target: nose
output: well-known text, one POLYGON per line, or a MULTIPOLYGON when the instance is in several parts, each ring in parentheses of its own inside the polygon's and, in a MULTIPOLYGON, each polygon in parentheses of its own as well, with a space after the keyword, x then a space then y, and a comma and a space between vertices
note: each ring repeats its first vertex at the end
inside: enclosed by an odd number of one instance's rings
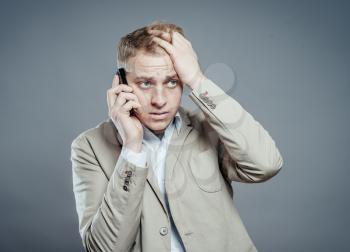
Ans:
POLYGON ((156 107, 159 108, 164 107, 162 106, 166 105, 167 101, 165 94, 162 92, 164 91, 163 88, 155 88, 154 91, 152 95, 151 104, 156 107))

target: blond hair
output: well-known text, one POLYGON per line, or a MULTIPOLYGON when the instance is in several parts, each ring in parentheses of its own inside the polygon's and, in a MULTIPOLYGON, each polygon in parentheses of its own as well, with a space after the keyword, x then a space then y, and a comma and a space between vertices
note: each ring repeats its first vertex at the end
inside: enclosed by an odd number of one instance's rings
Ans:
POLYGON ((152 54, 157 55, 165 51, 158 46, 157 42, 151 41, 154 35, 147 32, 148 29, 154 29, 163 31, 168 32, 172 35, 174 31, 178 32, 184 36, 184 33, 182 28, 174 24, 165 22, 163 21, 157 20, 147 25, 137 29, 130 33, 122 37, 119 42, 117 48, 117 60, 119 67, 123 67, 128 70, 128 60, 136 55, 137 52, 142 51, 152 54))

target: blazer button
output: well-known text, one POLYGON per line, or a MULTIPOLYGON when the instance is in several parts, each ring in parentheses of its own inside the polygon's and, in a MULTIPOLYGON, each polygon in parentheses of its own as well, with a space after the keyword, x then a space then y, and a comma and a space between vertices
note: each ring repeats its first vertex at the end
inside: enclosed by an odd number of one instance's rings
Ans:
POLYGON ((201 99, 206 103, 208 103, 209 99, 209 98, 205 96, 201 99))
POLYGON ((123 189, 126 191, 128 191, 128 187, 125 185, 124 184, 123 189))
POLYGON ((168 228, 166 227, 161 227, 159 231, 162 236, 165 236, 168 232, 168 228))

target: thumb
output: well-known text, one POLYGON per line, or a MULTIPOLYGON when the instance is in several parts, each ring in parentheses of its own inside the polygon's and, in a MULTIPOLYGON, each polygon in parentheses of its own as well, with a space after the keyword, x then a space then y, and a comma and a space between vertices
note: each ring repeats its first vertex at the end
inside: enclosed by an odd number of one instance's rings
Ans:
POLYGON ((119 84, 119 76, 116 72, 114 76, 113 75, 112 86, 113 88, 118 86, 119 84))

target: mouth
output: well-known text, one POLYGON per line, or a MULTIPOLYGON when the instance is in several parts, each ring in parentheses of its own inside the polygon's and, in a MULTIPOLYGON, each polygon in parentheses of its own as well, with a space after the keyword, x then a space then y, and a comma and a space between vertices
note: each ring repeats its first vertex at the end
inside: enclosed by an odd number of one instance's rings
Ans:
POLYGON ((157 119, 159 120, 164 119, 168 116, 169 112, 152 112, 154 113, 150 113, 150 114, 153 119, 157 119))

